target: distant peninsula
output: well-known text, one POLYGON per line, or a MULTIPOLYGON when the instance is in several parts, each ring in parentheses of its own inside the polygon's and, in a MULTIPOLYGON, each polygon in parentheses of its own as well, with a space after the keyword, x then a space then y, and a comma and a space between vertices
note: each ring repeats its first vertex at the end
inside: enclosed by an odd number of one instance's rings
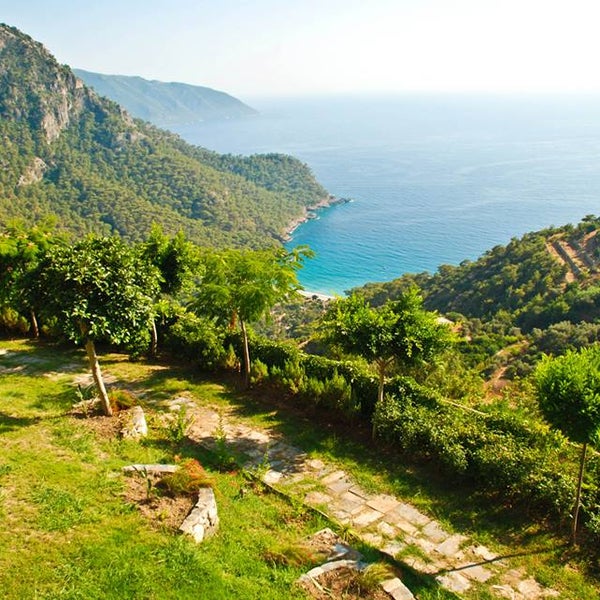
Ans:
POLYGON ((208 121, 231 119, 258 115, 257 111, 229 94, 206 87, 174 82, 170 83, 146 79, 136 76, 108 75, 90 72, 79 69, 73 69, 74 73, 88 86, 93 88, 100 96, 105 96, 121 105, 133 116, 150 122, 160 127, 166 127, 208 121))

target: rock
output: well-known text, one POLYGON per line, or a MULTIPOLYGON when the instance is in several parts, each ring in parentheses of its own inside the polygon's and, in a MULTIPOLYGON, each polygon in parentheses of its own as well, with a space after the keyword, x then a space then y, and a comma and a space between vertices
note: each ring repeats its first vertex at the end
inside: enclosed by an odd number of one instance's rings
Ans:
POLYGON ((414 596, 411 591, 407 588, 399 578, 393 578, 382 583, 381 585, 384 591, 390 595, 394 600, 414 600, 414 596))
POLYGON ((143 410, 140 406, 134 406, 127 414, 125 423, 121 431, 122 436, 125 438, 137 439, 147 436, 148 432, 147 424, 143 410))
POLYGON ((218 513, 216 501, 212 488, 205 487, 199 489, 198 500, 196 504, 179 528, 183 532, 192 536, 197 543, 212 535, 217 531, 219 523, 218 513))
POLYGON ((123 467, 122 470, 127 473, 143 473, 152 474, 173 473, 179 469, 179 465, 161 464, 134 464, 123 467))

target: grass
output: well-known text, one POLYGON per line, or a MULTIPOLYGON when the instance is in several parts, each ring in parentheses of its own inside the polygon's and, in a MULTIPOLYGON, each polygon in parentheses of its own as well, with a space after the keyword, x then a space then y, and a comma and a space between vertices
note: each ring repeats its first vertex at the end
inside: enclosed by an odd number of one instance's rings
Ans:
MULTIPOLYGON (((295 559, 272 560, 282 554, 295 556, 293 548, 301 548, 305 537, 327 524, 315 514, 272 494, 239 494, 247 484, 241 476, 219 471, 218 458, 201 451, 182 436, 151 425, 151 437, 143 444, 101 436, 66 414, 75 398, 71 382, 77 369, 85 371, 84 354, 20 342, 0 342, 9 353, 0 357, 0 438, 3 450, 0 460, 0 539, 0 586, 6 598, 226 598, 303 598, 303 593, 292 582, 311 566, 295 559), (122 499, 123 483, 119 468, 129 462, 170 462, 175 454, 199 460, 213 478, 222 521, 220 534, 198 546, 166 530, 153 527, 122 499)), ((207 380, 184 366, 132 363, 120 354, 102 355, 100 365, 118 379, 118 386, 134 392, 146 407, 160 400, 189 394, 198 403, 219 407, 256 426, 272 428, 316 458, 335 462, 368 490, 399 495, 442 522, 446 527, 468 534, 508 558, 512 567, 522 567, 541 583, 560 590, 562 599, 597 600, 598 583, 584 557, 567 552, 562 540, 526 517, 447 486, 427 469, 403 465, 396 456, 372 448, 369 438, 347 427, 259 397, 240 394, 232 384, 207 380)), ((422 600, 452 598, 433 581, 406 570, 405 581, 422 600)), ((491 596, 484 588, 468 597, 482 600, 491 596)), ((367 547, 360 547, 375 562, 379 557, 367 547)))
MULTIPOLYGON (((2 514, 0 529, 0 586, 3 598, 158 598, 305 598, 304 593, 293 584, 302 572, 314 565, 279 565, 263 559, 273 542, 300 545, 308 535, 324 526, 324 522, 310 513, 298 514, 297 510, 276 495, 255 493, 238 494, 247 481, 240 475, 211 472, 220 511, 221 525, 219 534, 198 546, 186 538, 151 524, 122 498, 124 483, 119 467, 130 462, 157 462, 172 459, 175 452, 196 456, 210 470, 210 457, 191 446, 175 445, 157 429, 145 444, 105 438, 67 414, 73 399, 69 374, 51 379, 43 375, 46 369, 60 369, 60 360, 52 349, 26 349, 42 360, 28 363, 27 369, 0 375, 2 454, 0 460, 0 503, 2 514)), ((24 344, 1 344, 15 351, 0 360, 1 365, 12 369, 24 344)))

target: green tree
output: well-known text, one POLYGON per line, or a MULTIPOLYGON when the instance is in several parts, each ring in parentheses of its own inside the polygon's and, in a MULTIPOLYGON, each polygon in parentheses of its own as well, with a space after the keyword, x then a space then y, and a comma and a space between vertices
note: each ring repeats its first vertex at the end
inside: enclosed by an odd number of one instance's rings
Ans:
POLYGON ((37 267, 39 263, 52 244, 60 239, 53 235, 54 221, 49 219, 33 227, 26 227, 22 222, 15 222, 8 226, 5 232, 0 235, 0 303, 11 306, 14 310, 28 317, 30 322, 30 329, 34 337, 39 337, 39 329, 37 315, 37 298, 34 292, 37 267))
POLYGON ((44 311, 57 319, 59 325, 68 338, 75 342, 84 344, 94 380, 98 389, 104 412, 109 417, 112 413, 95 348, 95 341, 103 340, 118 344, 132 345, 142 340, 147 341, 153 315, 153 301, 158 289, 158 273, 133 249, 117 238, 101 238, 90 236, 72 246, 58 246, 50 250, 38 268, 38 290, 44 302, 44 311))
POLYGON ((575 544, 581 503, 581 493, 584 474, 587 445, 598 442, 600 431, 600 346, 596 345, 577 351, 569 351, 564 355, 556 358, 546 357, 538 365, 535 375, 538 399, 542 413, 550 424, 561 431, 568 439, 582 445, 576 494, 571 530, 571 543, 575 544))
MULTIPOLYGON (((187 240, 182 231, 173 237, 165 235, 160 225, 154 223, 148 240, 141 244, 142 257, 157 269, 160 275, 159 288, 155 301, 156 312, 160 313, 164 304, 161 300, 169 299, 173 301, 175 296, 181 292, 191 281, 191 275, 198 262, 196 249, 192 243, 187 240)), ((156 355, 158 344, 158 337, 155 317, 152 321, 151 334, 151 345, 150 352, 152 356, 156 355)))
POLYGON ((197 289, 192 307, 198 313, 213 316, 235 328, 238 322, 243 337, 244 369, 243 375, 245 386, 249 385, 251 368, 248 338, 248 324, 267 316, 274 305, 287 298, 300 288, 297 277, 297 272, 301 267, 305 258, 312 256, 312 252, 306 247, 300 247, 289 252, 279 248, 266 250, 231 250, 209 253, 205 258, 205 272, 197 289))
POLYGON ((415 287, 402 294, 395 302, 389 302, 378 308, 371 307, 363 297, 356 295, 338 300, 333 304, 322 319, 321 329, 324 339, 347 353, 360 356, 375 365, 379 379, 378 392, 378 402, 382 403, 384 399, 384 387, 386 376, 392 366, 406 367, 431 358, 450 344, 451 333, 447 325, 440 323, 436 314, 425 310, 422 305, 422 299, 415 287))

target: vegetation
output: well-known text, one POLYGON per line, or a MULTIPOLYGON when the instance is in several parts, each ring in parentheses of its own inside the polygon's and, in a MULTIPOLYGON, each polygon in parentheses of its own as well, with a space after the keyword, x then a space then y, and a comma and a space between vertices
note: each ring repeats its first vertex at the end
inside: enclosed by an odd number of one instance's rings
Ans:
POLYGON ((376 365, 378 377, 378 404, 383 403, 385 378, 392 365, 406 367, 431 358, 449 344, 450 338, 448 327, 439 323, 435 314, 424 310, 422 306, 422 299, 414 288, 401 295, 397 301, 387 303, 378 309, 369 307, 364 299, 358 296, 354 296, 336 301, 323 318, 322 328, 325 338, 330 342, 341 347, 344 352, 360 356, 376 365))
MULTIPOLYGON (((221 473, 214 465, 213 456, 187 440, 175 445, 159 426, 151 426, 149 438, 142 444, 121 439, 101 425, 107 418, 93 416, 83 419, 71 410, 74 397, 72 385, 73 363, 77 373, 85 361, 82 353, 49 346, 2 342, 2 367, 27 365, 18 372, 0 374, 0 391, 4 401, 0 413, 0 432, 3 448, 0 467, 0 589, 5 600, 28 598, 184 599, 197 596, 211 600, 238 598, 298 599, 307 597, 294 583, 301 574, 316 565, 314 554, 295 564, 272 563, 267 552, 275 545, 301 549, 309 535, 327 525, 322 519, 264 491, 248 489, 248 481, 238 472, 221 473), (152 486, 150 500, 145 493, 136 501, 131 495, 131 480, 120 473, 123 466, 138 463, 174 462, 180 456, 191 478, 203 481, 199 461, 216 493, 220 514, 220 533, 199 546, 177 532, 178 523, 171 523, 168 510, 155 512, 152 518, 145 517, 142 510, 163 494, 161 486, 152 486), (44 374, 51 371, 58 374, 51 379, 44 374)), ((124 363, 115 356, 107 357, 119 379, 132 386, 137 378, 144 386, 156 388, 155 397, 169 393, 174 381, 152 382, 152 368, 124 363)), ((208 383, 197 388, 198 398, 219 396, 208 383)), ((174 492, 186 481, 170 482, 168 488, 174 492)), ((145 406, 148 415, 158 419, 160 414, 145 406)))
POLYGON ((299 288, 296 272, 302 265, 304 258, 313 255, 305 248, 298 248, 289 253, 282 250, 254 251, 232 250, 219 253, 211 253, 205 257, 205 271, 195 295, 193 305, 196 311, 222 319, 233 328, 239 322, 243 343, 243 368, 245 386, 249 385, 251 368, 247 324, 256 321, 269 314, 275 304, 287 298, 299 288))
POLYGON ((105 96, 121 105, 133 116, 165 127, 218 119, 238 118, 257 115, 256 111, 230 95, 206 87, 177 83, 168 83, 148 80, 138 77, 98 74, 74 68, 74 73, 101 96, 105 96))
MULTIPOLYGON (((287 342, 255 334, 254 327, 282 300, 293 304, 297 270, 308 253, 303 248, 289 254, 273 244, 288 219, 324 196, 303 165, 279 155, 243 159, 190 147, 174 136, 132 120, 114 105, 79 86, 68 68, 59 66, 40 46, 16 30, 1 25, 0 133, 5 141, 0 156, 0 223, 15 215, 24 218, 4 227, 0 241, 0 321, 6 333, 44 335, 85 345, 106 413, 112 408, 97 365, 96 348, 126 350, 133 359, 161 351, 224 378, 241 369, 254 394, 278 398, 288 412, 317 422, 318 449, 337 447, 372 427, 377 436, 377 448, 360 445, 353 456, 375 461, 368 478, 387 481, 384 492, 397 491, 395 479, 419 476, 420 484, 405 484, 417 498, 425 481, 461 488, 454 519, 470 494, 469 510, 538 531, 562 533, 573 496, 581 510, 571 524, 573 537, 580 519, 583 552, 563 557, 566 561, 587 556, 590 573, 597 569, 600 522, 600 463, 598 459, 598 330, 600 315, 600 220, 590 215, 579 224, 533 233, 456 267, 442 266, 436 274, 408 275, 387 284, 372 284, 333 305, 313 324, 296 304, 287 330, 282 317, 269 331, 286 330, 287 342), (90 229, 122 236, 81 235, 74 241, 51 231, 44 216, 53 213, 80 235, 90 229), (448 327, 436 321, 441 311, 451 320, 460 342, 447 349, 448 327), (322 330, 343 352, 314 339, 314 330, 322 330), (543 353, 565 358, 545 358, 530 377, 543 353), (584 445, 580 455, 571 442, 584 445)), ((7 453, 32 476, 10 480, 37 523, 33 530, 3 505, 31 539, 39 532, 69 532, 72 548, 84 547, 82 556, 52 537, 53 569, 83 563, 95 572, 108 556, 161 557, 178 556, 171 538, 155 538, 127 512, 106 479, 106 469, 121 456, 145 454, 153 460, 182 451, 185 459, 207 460, 185 446, 187 422, 185 412, 155 442, 132 451, 126 444, 76 436, 77 429, 68 419, 52 430, 51 418, 63 419, 68 387, 63 375, 36 378, 34 387, 8 363, 0 380, 7 387, 0 422, 16 440, 7 453), (112 529, 115 541, 95 543, 111 514, 124 515, 124 527, 138 538, 112 529), (56 471, 51 485, 34 485, 56 471), (44 478, 31 466, 42 459, 44 478), (86 506, 101 507, 93 519, 86 506), (92 488, 88 496, 79 496, 79 488, 92 488), (22 447, 34 452, 20 460, 22 447), (126 554, 114 554, 121 543, 126 554)), ((101 569, 96 580, 68 571, 77 588, 44 572, 39 577, 39 596, 96 596, 110 578, 121 598, 131 596, 131 573, 146 573, 134 559, 132 571, 101 569)), ((209 480, 227 487, 227 474, 189 460, 184 474, 164 483, 172 492, 209 480)), ((192 380, 171 364, 164 370, 169 386, 157 391, 158 369, 141 388, 151 395, 195 388, 192 380)), ((257 570, 273 584, 272 598, 279 597, 296 572, 278 573, 271 565, 257 570)), ((195 554, 185 547, 179 572, 187 582, 203 574, 195 554)), ((241 572, 240 590, 256 597, 259 587, 248 571, 233 562, 226 574, 241 572)), ((216 597, 228 597, 231 588, 210 565, 204 576, 215 579, 216 597)), ((117 373, 137 372, 138 364, 114 366, 117 373)), ((247 532, 248 511, 233 526, 247 532)), ((250 407, 252 395, 227 397, 250 407)), ((301 440, 305 432, 288 424, 290 434, 301 440)), ((223 447, 218 466, 232 465, 223 447)), ((141 596, 152 597, 153 574, 141 596)), ((113 397, 130 401, 129 393, 113 391, 113 397)), ((309 300, 311 316, 324 308, 309 300)), ((8 569, 21 568, 1 555, 8 569)), ((233 515, 234 501, 223 491, 233 515)), ((10 582, 15 598, 23 591, 10 582)))
POLYGON ((39 44, 15 29, 2 25, 0 29, 0 66, 4 74, 0 83, 0 135, 3 140, 0 157, 0 224, 17 217, 31 224, 49 215, 56 215, 61 226, 80 235, 91 231, 101 234, 117 233, 126 239, 140 241, 148 236, 153 223, 160 223, 167 234, 172 235, 181 230, 192 240, 205 245, 266 247, 279 240, 290 222, 301 215, 305 208, 327 197, 327 193, 315 180, 309 169, 298 160, 280 155, 256 156, 248 158, 224 156, 188 145, 175 135, 134 120, 117 105, 81 85, 68 67, 62 66, 39 44))
POLYGON ((112 410, 96 354, 95 342, 103 339, 112 343, 133 346, 147 343, 152 320, 152 300, 158 287, 158 273, 134 251, 117 238, 101 238, 89 237, 71 246, 58 245, 49 250, 38 266, 35 284, 44 314, 48 317, 56 320, 61 331, 71 340, 85 345, 91 370, 99 392, 105 414, 111 416, 112 410))
POLYGON ((548 421, 562 432, 571 440, 582 445, 576 496, 573 511, 571 534, 571 542, 576 544, 576 538, 586 455, 588 445, 600 442, 600 346, 591 346, 576 353, 571 351, 562 356, 553 359, 547 358, 537 367, 536 378, 541 410, 548 421))

